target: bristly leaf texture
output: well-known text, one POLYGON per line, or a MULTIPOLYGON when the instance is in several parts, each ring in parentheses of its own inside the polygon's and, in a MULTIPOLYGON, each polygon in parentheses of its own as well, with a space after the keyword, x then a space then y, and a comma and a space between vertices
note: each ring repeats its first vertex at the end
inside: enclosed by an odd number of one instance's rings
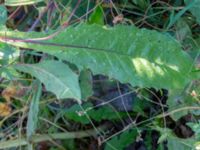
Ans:
POLYGON ((6 32, 6 37, 15 38, 26 39, 26 41, 20 40, 5 40, 1 39, 5 35, 5 31, 0 31, 0 40, 11 44, 15 46, 34 49, 35 50, 44 52, 55 56, 62 60, 66 60, 76 65, 80 70, 88 68, 95 74, 102 74, 118 80, 124 83, 129 83, 133 86, 148 87, 171 89, 183 88, 191 78, 191 73, 193 66, 191 59, 185 52, 183 52, 178 42, 171 37, 151 30, 143 29, 139 29, 133 26, 125 26, 121 25, 110 28, 104 26, 82 24, 75 27, 70 27, 63 31, 55 37, 49 40, 42 41, 38 40, 32 40, 29 38, 35 38, 46 37, 48 34, 34 32, 28 33, 18 32, 14 31, 6 32))

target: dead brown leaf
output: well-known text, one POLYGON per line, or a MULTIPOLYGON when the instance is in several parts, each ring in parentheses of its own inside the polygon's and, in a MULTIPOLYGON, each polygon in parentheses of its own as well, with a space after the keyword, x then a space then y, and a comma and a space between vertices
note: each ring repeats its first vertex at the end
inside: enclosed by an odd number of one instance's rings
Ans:
POLYGON ((8 105, 10 104, 4 103, 0 103, 0 117, 5 117, 11 114, 11 110, 12 111, 10 106, 8 105))

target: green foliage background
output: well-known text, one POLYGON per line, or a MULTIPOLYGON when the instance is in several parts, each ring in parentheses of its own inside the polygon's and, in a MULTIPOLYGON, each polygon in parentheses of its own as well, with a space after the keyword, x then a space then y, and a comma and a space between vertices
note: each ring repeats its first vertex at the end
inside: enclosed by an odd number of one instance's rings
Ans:
POLYGON ((123 150, 132 144, 141 143, 149 149, 155 149, 163 150, 165 146, 170 150, 179 149, 187 150, 199 147, 199 115, 200 85, 199 81, 200 47, 200 12, 200 0, 169 1, 131 0, 114 1, 92 1, 88 3, 84 1, 60 1, 28 0, 24 1, 14 0, 6 0, 0 4, 0 60, 1 86, 2 96, 0 102, 13 109, 9 116, 2 116, 0 121, 2 136, 11 125, 11 135, 14 134, 14 139, 1 136, 0 149, 19 148, 31 150, 37 148, 39 142, 57 140, 61 143, 61 147, 54 143, 51 149, 80 149, 83 141, 89 145, 107 150, 123 150), (134 105, 131 112, 126 111, 120 112, 113 107, 111 102, 100 103, 95 106, 92 100, 95 94, 94 85, 94 77, 100 75, 106 77, 109 83, 97 84, 104 87, 104 93, 106 88, 121 84, 126 85, 133 91, 137 93, 137 98, 133 99, 134 105), (161 110, 156 108, 152 99, 157 96, 153 91, 159 91, 164 98, 163 90, 168 91, 166 104, 159 103, 161 110), (181 132, 193 132, 192 136, 186 133, 181 137, 176 133, 177 129, 182 128, 181 132), (25 14, 25 19, 19 15, 19 23, 16 14, 18 8, 25 14), (181 120, 189 114, 193 118, 182 123, 181 120), (20 128, 12 127, 16 120, 22 123, 17 124, 20 128), (155 142, 152 136, 154 132, 159 136, 155 142), (18 86, 16 91, 11 88, 13 84, 18 86), (120 125, 121 131, 115 127, 120 125), (154 148, 151 143, 157 143, 154 148), (127 124, 127 117, 131 123, 127 124), (96 143, 100 139, 100 146, 96 143), (11 92, 5 92, 10 88, 11 92), (137 118, 142 119, 139 123, 137 118), (8 99, 12 99, 11 103, 8 99))

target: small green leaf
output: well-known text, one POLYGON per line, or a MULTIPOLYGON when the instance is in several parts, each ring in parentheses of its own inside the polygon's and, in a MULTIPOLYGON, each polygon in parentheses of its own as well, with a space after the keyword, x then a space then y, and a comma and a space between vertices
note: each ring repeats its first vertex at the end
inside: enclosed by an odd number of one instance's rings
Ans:
POLYGON ((83 70, 82 72, 81 70, 80 77, 80 82, 81 92, 82 98, 83 100, 87 100, 88 98, 89 97, 93 95, 93 81, 91 72, 88 70, 83 70))
POLYGON ((20 53, 16 48, 12 47, 9 45, 2 43, 0 43, 0 66, 7 65, 10 63, 14 62, 18 57, 19 57, 20 53))
POLYGON ((195 150, 195 144, 196 140, 194 139, 189 138, 191 139, 182 139, 174 137, 168 137, 168 141, 167 139, 168 143, 167 141, 168 150, 195 150))
POLYGON ((170 116, 171 117, 175 120, 177 120, 186 115, 189 113, 193 114, 198 115, 199 110, 186 109, 182 109, 182 108, 193 107, 197 107, 199 104, 197 99, 191 95, 192 91, 197 91, 197 93, 196 93, 197 95, 200 88, 198 83, 196 80, 196 83, 192 85, 190 85, 189 89, 188 87, 183 91, 176 91, 178 90, 171 91, 171 92, 168 98, 167 102, 168 108, 168 112, 173 112, 175 113, 171 113, 170 116), (182 111, 175 111, 179 109, 182 111), (198 114, 195 114, 196 113, 198 114))
MULTIPOLYGON (((168 104, 169 110, 167 111, 172 112, 177 109, 189 106, 191 106, 191 103, 195 101, 189 101, 192 99, 188 99, 189 97, 185 95, 181 95, 177 94, 179 95, 175 94, 179 92, 180 94, 180 91, 173 91, 169 97, 167 101, 167 106, 168 104)), ((181 110, 183 111, 179 111, 171 114, 170 117, 171 117, 175 120, 177 120, 181 118, 183 116, 189 113, 189 110, 181 110)), ((181 94, 183 94, 182 92, 181 94)))
POLYGON ((16 49, 17 48, 11 47, 11 46, 4 43, 0 43, 0 73, 1 77, 12 80, 17 76, 19 77, 20 76, 17 72, 13 67, 8 64, 12 63, 12 64, 16 63, 18 58, 19 58, 20 53, 21 52, 16 49))
POLYGON ((132 0, 133 3, 137 5, 143 10, 145 10, 148 6, 149 5, 150 5, 148 0, 132 0))
POLYGON ((68 109, 62 111, 61 114, 63 114, 66 118, 83 124, 87 124, 91 123, 89 119, 88 118, 85 113, 87 113, 87 114, 91 119, 96 121, 99 122, 103 120, 118 120, 127 115, 125 112, 116 112, 115 110, 108 106, 103 106, 99 108, 95 109, 92 107, 94 107, 92 103, 87 103, 89 102, 82 104, 82 108, 87 111, 84 111, 82 110, 79 104, 74 105, 68 109))
POLYGON ((91 15, 89 19, 89 24, 93 24, 94 23, 102 25, 104 25, 104 15, 103 10, 101 6, 98 6, 91 15))
POLYGON ((168 150, 196 150, 194 149, 193 149, 195 145, 195 137, 185 139, 176 137, 174 134, 173 130, 167 128, 163 128, 157 127, 156 130, 160 132, 161 135, 158 141, 158 143, 162 142, 166 140, 167 140, 167 144, 168 150))
POLYGON ((174 12, 174 10, 171 11, 170 20, 168 25, 167 28, 168 29, 176 23, 186 11, 192 8, 195 4, 195 2, 193 1, 189 3, 187 3, 189 4, 185 7, 175 15, 174 12))
POLYGON ((112 139, 107 142, 106 141, 105 150, 123 150, 130 144, 135 141, 138 134, 137 130, 135 129, 131 129, 126 131, 125 131, 118 136, 113 137, 112 139))
POLYGON ((77 75, 65 64, 61 62, 55 61, 51 60, 53 61, 44 61, 37 64, 20 64, 13 66, 20 71, 22 71, 28 73, 37 78, 43 83, 48 91, 50 91, 56 95, 58 99, 70 98, 74 98, 75 99, 80 103, 81 96, 80 89, 78 81, 78 75, 77 75))
POLYGON ((39 106, 39 101, 41 96, 42 90, 42 86, 40 82, 39 81, 35 81, 37 82, 34 82, 33 87, 33 91, 32 98, 30 106, 28 115, 27 130, 27 137, 28 139, 31 138, 31 137, 35 132, 37 125, 38 118, 39 106))
POLYGON ((181 18, 177 21, 176 26, 176 39, 182 43, 184 44, 183 42, 187 39, 193 38, 192 37, 192 33, 189 26, 186 21, 182 18, 181 18))

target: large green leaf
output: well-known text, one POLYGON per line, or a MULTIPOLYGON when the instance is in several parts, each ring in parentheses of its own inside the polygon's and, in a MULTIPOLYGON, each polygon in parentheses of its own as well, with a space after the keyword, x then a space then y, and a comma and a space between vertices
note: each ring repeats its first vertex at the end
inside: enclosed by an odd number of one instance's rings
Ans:
POLYGON ((97 25, 90 25, 82 24, 76 27, 70 27, 63 31, 53 38, 41 42, 40 37, 44 37, 48 35, 44 33, 35 33, 37 32, 26 33, 14 31, 6 32, 6 36, 10 38, 10 40, 1 39, 5 36, 5 31, 0 31, 0 40, 11 44, 15 46, 18 46, 48 53, 58 57, 63 60, 66 60, 77 65, 80 70, 87 68, 91 69, 94 74, 103 74, 120 81, 124 83, 129 83, 133 86, 163 88, 169 89, 174 88, 183 88, 191 78, 192 62, 188 55, 181 50, 179 43, 169 36, 153 31, 145 29, 139 29, 133 26, 118 26, 111 28, 104 27, 97 25), (18 40, 22 38, 27 40, 26 41, 18 40), (39 38, 32 40, 29 38, 39 38))
POLYGON ((43 83, 48 91, 50 91, 56 95, 58 99, 71 98, 75 98, 80 104, 81 100, 80 102, 81 97, 79 84, 78 81, 78 75, 77 75, 65 64, 61 62, 55 61, 43 61, 43 62, 36 64, 21 64, 15 65, 15 68, 21 71, 28 73, 37 78, 43 83))

